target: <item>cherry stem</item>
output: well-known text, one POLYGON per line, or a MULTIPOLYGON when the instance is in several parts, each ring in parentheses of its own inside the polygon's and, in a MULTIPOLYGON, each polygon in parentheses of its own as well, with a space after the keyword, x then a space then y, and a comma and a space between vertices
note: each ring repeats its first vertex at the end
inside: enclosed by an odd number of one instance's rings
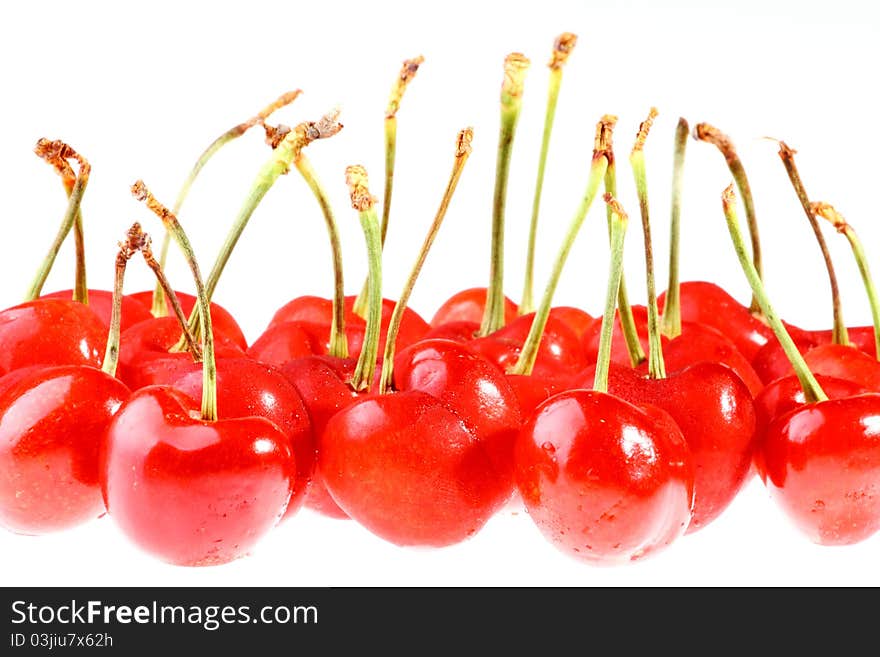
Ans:
POLYGON ((831 289, 833 316, 832 340, 834 344, 848 345, 849 341, 847 328, 843 318, 838 282, 833 263, 827 244, 816 217, 794 161, 794 156, 797 152, 782 141, 778 141, 779 148, 778 152, 792 185, 810 224, 821 251, 825 264, 831 289))
POLYGON ((722 204, 729 232, 742 268, 757 300, 760 310, 780 343, 797 376, 808 403, 827 400, 827 396, 812 373, 779 317, 773 310, 757 269, 749 255, 740 229, 736 211, 736 198, 732 183, 722 193, 722 204))
POLYGON ((376 367, 381 329, 382 313, 382 253, 380 220, 375 210, 375 200, 369 190, 366 170, 360 164, 346 167, 346 182, 349 188, 352 206, 358 213, 367 246, 369 273, 369 302, 363 346, 352 377, 351 386, 356 391, 369 390, 372 385, 376 367))
POLYGON ((348 348, 345 324, 345 299, 342 250, 339 231, 329 199, 323 187, 318 180, 309 160, 301 151, 294 161, 296 168, 311 190, 321 208, 324 217, 331 249, 334 277, 334 292, 332 300, 332 313, 328 355, 335 357, 342 358, 348 357, 348 348))
POLYGON ((662 347, 657 300, 649 209, 649 204, 646 175, 646 169, 643 148, 652 124, 658 113, 655 108, 651 108, 648 117, 640 126, 630 158, 631 165, 638 196, 643 231, 647 288, 648 337, 649 344, 648 371, 651 379, 663 379, 666 375, 662 347))
POLYGON ((542 140, 533 200, 526 261, 523 291, 518 311, 519 315, 526 315, 534 310, 533 290, 534 268, 538 222, 545 171, 545 167, 549 149, 549 144, 554 122, 557 104, 562 78, 563 67, 576 44, 577 36, 567 32, 558 36, 555 41, 551 60, 548 64, 550 71, 548 94, 545 115, 542 140))
POLYGON ((604 179, 609 159, 609 153, 603 150, 594 150, 586 190, 579 206, 576 211, 556 258, 554 266, 517 362, 509 371, 510 374, 530 375, 533 370, 539 347, 551 310, 553 298, 567 258, 596 195, 604 179))
MULTIPOLYGON (((40 139, 35 148, 35 153, 54 167, 62 177, 66 189, 69 188, 67 208, 58 232, 29 289, 25 301, 31 301, 39 297, 63 243, 76 223, 77 217, 81 216, 80 209, 82 198, 88 183, 91 169, 89 162, 66 143, 56 140, 40 139), (71 185, 72 168, 67 160, 74 159, 78 161, 78 172, 71 185)), ((85 266, 84 251, 78 241, 77 248, 76 281, 73 300, 84 303, 88 302, 85 274, 85 266)), ((80 223, 80 236, 82 235, 80 223)))
POLYGON ((876 358, 880 361, 880 304, 874 282, 868 266, 868 261, 861 242, 856 232, 832 206, 826 203, 815 203, 810 205, 811 213, 830 221, 837 231, 843 234, 849 242, 863 281, 870 305, 874 330, 876 358))
POLYGON ((118 365, 119 353, 124 277, 127 264, 136 251, 140 250, 148 237, 143 231, 139 223, 134 223, 127 232, 125 241, 119 243, 119 249, 115 261, 115 271, 110 326, 102 368, 103 372, 115 377, 118 365))
MULTIPOLYGON (((423 56, 404 60, 399 74, 392 88, 387 107, 384 125, 385 133, 385 172, 383 201, 381 225, 381 242, 384 248, 388 229, 393 188, 397 135, 397 119, 396 115, 405 91, 409 83, 415 76, 420 66, 425 61, 423 56)), ((369 280, 366 279, 353 305, 353 312, 365 319, 368 311, 368 290, 369 280)))
POLYGON ((478 336, 485 336, 501 328, 505 324, 504 307, 504 232, 506 195, 511 152, 520 113, 524 81, 530 62, 522 53, 511 53, 506 58, 504 64, 504 80, 502 85, 500 102, 501 114, 493 203, 490 272, 490 276, 484 312, 478 336))
POLYGON ((217 419, 217 378, 214 350, 214 341, 209 298, 191 243, 175 215, 170 210, 155 199, 142 181, 137 180, 131 189, 133 195, 137 200, 145 202, 148 209, 158 216, 179 247, 192 272, 197 294, 197 307, 200 314, 203 331, 203 363, 203 388, 201 406, 202 419, 209 422, 217 419))
MULTIPOLYGON (((191 332, 187 323, 187 317, 181 305, 177 295, 166 276, 160 262, 156 260, 152 251, 150 238, 146 236, 139 249, 144 260, 153 273, 157 280, 157 284, 163 291, 182 330, 186 349, 192 356, 195 362, 202 362, 201 348, 191 332)), ((177 351, 173 346, 171 352, 177 351)))
MULTIPOLYGON (((335 135, 342 129, 342 125, 336 121, 338 110, 333 110, 316 122, 303 122, 285 134, 274 148, 271 156, 258 173, 254 182, 215 261, 214 265, 205 283, 206 300, 211 300, 217 284, 236 244, 253 213, 266 194, 280 176, 286 174, 302 149, 313 141, 335 135)), ((197 340, 201 338, 200 311, 197 305, 193 310, 189 320, 189 326, 197 340)))
MULTIPOLYGON (((640 342, 631 306, 628 299, 625 276, 621 272, 621 279, 618 291, 618 300, 617 305, 618 315, 631 363, 634 368, 646 360, 646 356, 640 342)), ((607 152, 608 166, 605 175, 605 192, 613 198, 617 196, 616 167, 612 141, 614 127, 617 121, 617 116, 607 115, 600 121, 600 127, 597 131, 596 138, 596 150, 603 150, 607 152)), ((609 240, 613 221, 613 209, 609 204, 606 211, 608 226, 609 240)))
POLYGON ((419 256, 411 271, 392 313, 387 332, 380 379, 379 394, 386 394, 390 389, 393 376, 393 363, 397 339, 402 319, 416 282, 444 219, 449 205, 471 151, 471 144, 473 137, 473 128, 466 128, 457 134, 455 158, 450 177, 439 207, 419 252, 419 256))
POLYGON ((690 130, 688 123, 685 118, 679 118, 675 134, 671 200, 670 244, 669 249, 669 275, 661 327, 661 334, 671 339, 677 337, 681 334, 681 316, 679 267, 680 253, 680 229, 681 205, 686 148, 690 130))
POLYGON ((619 288, 622 277, 624 242, 628 220, 627 216, 620 205, 609 193, 605 193, 604 200, 612 208, 610 229, 611 255, 610 267, 606 300, 602 323, 598 356, 593 386, 594 390, 605 393, 608 389, 608 380, 616 305, 619 297, 619 288))
MULTIPOLYGON (((172 210, 177 216, 189 192, 191 187, 205 165, 222 147, 240 137, 253 127, 257 125, 262 125, 269 116, 279 109, 292 103, 302 92, 298 89, 283 94, 250 119, 231 128, 214 140, 203 152, 196 161, 180 189, 172 210)), ((153 295, 151 313, 158 318, 167 315, 166 294, 158 282, 153 295)), ((166 267, 171 238, 170 233, 166 231, 160 248, 159 263, 162 269, 166 267)))
MULTIPOLYGON (((694 135, 696 139, 715 145, 725 158, 727 164, 742 197, 746 213, 748 229, 750 234, 752 251, 751 259, 759 278, 763 279, 763 271, 760 240, 752 193, 744 168, 733 143, 729 137, 713 126, 707 123, 696 124, 694 135)), ((761 310, 757 297, 753 294, 749 309, 754 314, 759 314, 761 310)))

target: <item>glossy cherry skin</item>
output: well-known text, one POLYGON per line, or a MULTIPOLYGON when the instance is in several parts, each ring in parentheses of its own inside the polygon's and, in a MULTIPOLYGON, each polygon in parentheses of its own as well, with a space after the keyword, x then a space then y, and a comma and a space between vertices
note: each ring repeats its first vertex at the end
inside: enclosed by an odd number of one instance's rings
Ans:
POLYGON ((299 321, 292 321, 272 325, 259 336, 248 349, 248 355, 255 360, 278 367, 282 366, 287 362, 308 356, 317 355, 326 355, 328 350, 329 332, 329 326, 313 322, 299 321))
POLYGON ((327 486, 336 501, 350 516, 379 537, 398 545, 442 547, 465 540, 477 532, 510 496, 510 487, 495 476, 492 460, 482 444, 459 415, 430 395, 415 390, 383 395, 371 395, 349 406, 332 418, 321 438, 319 449, 319 462, 327 486))
POLYGON ((480 328, 480 323, 464 320, 459 320, 436 325, 431 328, 425 335, 423 339, 446 339, 462 343, 470 342, 476 338, 480 328))
MULTIPOLYGON (((720 287, 712 283, 703 281, 688 281, 680 283, 681 320, 705 324, 718 330, 732 340, 738 349, 750 361, 760 348, 766 344, 773 336, 772 330, 728 293, 720 287)), ((662 310, 665 298, 665 292, 657 299, 662 310)))
MULTIPOLYGON (((767 385, 755 399, 756 423, 756 447, 754 461, 757 473, 763 478, 766 471, 763 463, 762 448, 767 428, 773 420, 806 404, 805 394, 798 378, 793 375, 778 379, 767 385)), ((822 375, 815 375, 816 380, 829 399, 840 399, 870 392, 855 382, 822 375)))
POLYGON ((499 368, 486 359, 472 352, 467 346, 444 340, 423 340, 396 355, 394 367, 394 388, 399 391, 417 390, 429 394, 457 414, 479 440, 491 458, 496 473, 507 482, 508 498, 513 490, 513 446, 522 423, 519 400, 508 379, 499 368))
POLYGON ((222 564, 243 556, 282 518, 293 489, 296 468, 288 437, 266 418, 250 417, 207 422, 200 419, 196 403, 188 396, 169 387, 157 386, 136 391, 116 414, 108 429, 101 467, 101 481, 108 512, 127 537, 145 551, 171 564, 194 566, 222 564))
MULTIPOLYGON (((296 388, 306 408, 311 422, 313 434, 316 444, 320 444, 320 438, 327 424, 335 414, 355 401, 358 395, 349 384, 356 367, 356 361, 352 359, 340 359, 327 356, 311 356, 289 361, 280 367, 281 371, 287 380, 296 388)), ((324 484, 319 464, 315 471, 306 495, 305 506, 310 509, 329 517, 339 519, 345 519, 349 516, 339 507, 327 491, 324 484)))
POLYGON ((107 328, 87 306, 70 300, 52 299, 38 299, 0 311, 0 376, 16 369, 33 365, 85 365, 100 367, 106 346, 107 328))
MULTIPOLYGON (((320 350, 312 353, 319 355, 326 354, 332 315, 332 302, 328 299, 310 296, 295 298, 277 310, 267 328, 267 332, 277 325, 292 322, 304 322, 323 326, 318 342, 321 346, 320 350)), ((357 357, 361 350, 366 324, 365 320, 353 311, 356 296, 346 296, 344 302, 346 329, 350 356, 357 357)), ((414 310, 406 308, 403 315, 396 344, 396 349, 402 349, 423 337, 430 327, 414 310)), ((385 337, 396 302, 389 299, 383 299, 380 344, 380 354, 384 348, 385 337)))
MULTIPOLYGON (((611 365, 608 387, 610 393, 636 405, 650 404, 668 413, 679 427, 690 450, 694 471, 694 504, 687 534, 701 529, 717 518, 731 503, 747 481, 756 442, 756 414, 751 393, 737 374, 728 367, 718 363, 700 362, 671 373, 664 379, 652 379, 629 368, 611 365)), ((573 387, 591 387, 596 369, 591 367, 584 374, 581 382, 572 382, 573 387)))
MULTIPOLYGON (((789 375, 792 371, 790 363, 778 340, 772 339, 769 343, 759 350, 752 362, 754 369, 765 384, 789 375)), ((813 348, 832 344, 832 334, 830 330, 806 331, 792 338, 802 355, 813 348)), ((852 346, 863 352, 872 358, 876 358, 876 352, 873 333, 873 327, 850 327, 847 332, 852 346)))
MULTIPOLYGON (((303 401, 294 387, 277 369, 247 358, 217 360, 217 406, 219 419, 243 417, 264 417, 274 424, 287 435, 296 466, 296 474, 293 491, 284 516, 288 518, 297 512, 303 505, 309 485, 314 474, 316 459, 316 447, 310 420, 303 401)), ((201 400, 203 377, 199 371, 190 373, 173 383, 173 387, 197 401, 201 400)))
MULTIPOLYGON (((95 313, 109 331, 111 321, 113 292, 108 290, 88 289, 88 308, 95 313)), ((143 305, 140 301, 124 295, 122 301, 121 325, 122 331, 137 323, 152 317, 149 307, 143 305)), ((63 290, 44 295, 40 298, 47 299, 58 299, 71 300, 73 296, 73 290, 63 290)))
POLYGON ((860 542, 872 536, 880 526, 880 396, 873 393, 807 404, 776 419, 768 427, 762 448, 762 455, 766 471, 763 478, 772 498, 800 531, 813 542, 824 545, 846 545, 860 542))
POLYGON ((532 415, 540 404, 550 397, 563 390, 565 386, 560 382, 533 375, 521 375, 507 374, 507 380, 516 395, 521 415, 524 421, 532 415))
POLYGON ((113 416, 130 393, 123 384, 100 370, 85 366, 55 366, 18 370, 0 380, 0 518, 0 526, 17 533, 42 534, 70 528, 98 517, 105 512, 99 482, 99 453, 104 434, 113 416))
POLYGON ((547 400, 525 424, 516 444, 515 456, 517 485, 530 517, 549 541, 564 553, 591 564, 612 565, 640 559, 668 545, 684 533, 690 521, 694 490, 693 471, 690 453, 680 431, 668 415, 652 407, 637 407, 615 396, 590 390, 571 390, 556 395, 547 400))
MULTIPOLYGON (((435 327, 452 322, 465 321, 473 322, 480 324, 484 315, 487 293, 487 289, 483 287, 476 287, 462 290, 454 294, 441 304, 430 321, 431 326, 435 327)), ((504 301, 504 319, 505 325, 516 318, 518 309, 516 304, 505 296, 504 301)))
MULTIPOLYGON (((248 343, 240 326, 228 310, 215 302, 210 302, 210 308, 213 328, 215 332, 224 334, 232 340, 243 350, 247 349, 248 343)), ((197 300, 195 296, 184 292, 174 291, 186 316, 191 314, 197 300)), ((124 296, 137 301, 148 309, 152 308, 153 291, 143 291, 124 296)), ((166 298, 167 315, 173 316, 173 310, 166 298)))
MULTIPOLYGON (((760 393, 764 385, 749 361, 736 347, 733 341, 723 334, 710 326, 691 322, 683 322, 681 334, 663 345, 664 360, 667 371, 677 371, 700 362, 712 362, 724 365, 733 370, 745 384, 753 397, 760 393)), ((644 362, 640 367, 640 371, 647 373, 648 363, 644 362)))
MULTIPOLYGON (((838 345, 827 343, 802 351, 804 358, 812 373, 852 381, 871 391, 880 391, 880 363, 863 351, 853 346, 838 345)), ((794 371, 790 363, 785 368, 773 373, 776 379, 793 375, 794 371)))
MULTIPOLYGON (((577 335, 568 325, 550 314, 539 347, 533 370, 535 375, 550 379, 564 379, 584 368, 588 362, 581 341, 577 335)), ((515 365, 531 328, 534 318, 534 313, 516 318, 497 331, 485 337, 475 339, 468 343, 469 348, 483 356, 505 371, 515 365)))
POLYGON ((578 308, 570 306, 556 306, 551 309, 550 315, 566 324, 579 338, 583 338, 583 336, 586 332, 594 323, 596 318, 584 311, 578 308))
MULTIPOLYGON (((201 370, 201 364, 194 361, 191 354, 184 352, 168 352, 181 338, 181 329, 175 317, 168 316, 159 318, 151 318, 128 329, 121 334, 117 376, 133 390, 152 385, 169 385, 187 373, 201 370)), ((230 338, 219 331, 214 331, 215 355, 216 359, 229 358, 241 358, 246 356, 234 338, 230 338)))

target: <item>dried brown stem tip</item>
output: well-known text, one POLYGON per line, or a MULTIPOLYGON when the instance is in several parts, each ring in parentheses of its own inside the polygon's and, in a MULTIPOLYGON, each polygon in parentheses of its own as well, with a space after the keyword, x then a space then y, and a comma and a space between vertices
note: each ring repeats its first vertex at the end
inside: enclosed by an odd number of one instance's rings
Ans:
POLYGON ((131 192, 135 199, 146 203, 147 207, 159 217, 163 224, 167 226, 174 223, 176 219, 173 213, 156 199, 148 189, 142 180, 138 180, 131 186, 131 192))
POLYGON ((552 69, 560 69, 566 62, 577 42, 577 35, 569 32, 564 32, 557 37, 554 43, 554 47, 550 62, 547 65, 552 69))
POLYGON ((302 146, 306 146, 313 141, 334 136, 343 128, 343 124, 339 123, 337 120, 341 110, 337 106, 316 122, 307 122, 298 125, 294 130, 302 131, 303 137, 303 141, 302 146))
POLYGON ((140 224, 136 221, 128 230, 124 241, 118 243, 119 249, 119 257, 124 258, 127 262, 137 251, 145 251, 150 252, 151 239, 148 234, 144 232, 140 224))
POLYGON ((838 232, 843 233, 848 229, 848 224, 842 215, 830 204, 823 202, 815 202, 810 205, 811 212, 815 215, 822 218, 830 222, 838 232))
POLYGON ((376 200, 370 193, 368 186, 368 178, 367 173, 364 167, 360 165, 353 165, 347 167, 345 171, 346 184, 348 185, 350 194, 352 207, 360 212, 370 210, 374 205, 376 200))
POLYGON ((280 124, 277 126, 272 126, 263 122, 263 126, 265 133, 265 143, 270 146, 274 150, 290 132, 291 128, 286 125, 280 124))
POLYGON ((713 144, 721 151, 728 163, 728 164, 737 160, 736 150, 732 142, 728 136, 713 126, 707 123, 698 123, 694 129, 694 138, 703 141, 713 144))
POLYGON ((504 62, 504 78, 502 86, 502 103, 506 105, 511 104, 521 96, 523 92, 525 76, 530 64, 530 60, 521 53, 515 52, 507 55, 504 62))
POLYGON ((36 155, 55 168, 56 172, 61 176, 65 184, 72 186, 76 178, 68 160, 75 159, 79 165, 81 172, 90 172, 90 164, 70 146, 63 141, 40 138, 33 149, 36 155))
POLYGON ((628 220, 628 216, 620 204, 611 194, 606 192, 603 196, 605 203, 610 207, 611 211, 625 221, 628 220))
POLYGON ((658 111, 656 108, 652 107, 647 118, 640 125, 633 148, 633 152, 635 152, 643 150, 646 139, 655 119, 658 115, 658 111))
POLYGON ((473 131, 473 127, 467 127, 458 133, 456 145, 456 158, 464 157, 470 154, 472 150, 473 131))
POLYGON ((734 190, 734 186, 732 182, 725 189, 722 193, 722 202, 725 209, 729 208, 736 204, 736 196, 734 190))
POLYGON ((393 86, 386 111, 386 118, 393 118, 397 113, 402 98, 408 84, 415 76, 420 66, 424 61, 424 57, 420 55, 414 58, 405 60, 402 65, 399 75, 393 86))
POLYGON ((605 155, 610 163, 613 159, 613 130, 617 122, 618 117, 614 115, 604 115, 597 124, 594 146, 593 157, 605 155))

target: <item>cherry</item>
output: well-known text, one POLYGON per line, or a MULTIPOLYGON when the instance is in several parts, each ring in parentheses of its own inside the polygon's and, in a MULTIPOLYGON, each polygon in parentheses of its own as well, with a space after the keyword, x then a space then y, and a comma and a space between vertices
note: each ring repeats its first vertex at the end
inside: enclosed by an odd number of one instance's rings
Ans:
POLYGON ((203 378, 201 412, 190 397, 169 386, 151 386, 135 392, 118 411, 108 429, 101 469, 101 486, 108 512, 125 534, 142 549, 170 563, 184 565, 210 565, 224 563, 247 554, 259 539, 282 518, 295 485, 296 465, 290 438, 276 424, 263 417, 241 417, 217 420, 217 374, 208 297, 191 246, 174 214, 156 202, 140 180, 132 189, 134 195, 155 210, 180 247, 192 271, 198 293, 203 338, 203 378))
MULTIPOLYGON (((160 317, 148 319, 133 326, 122 333, 118 377, 134 390, 150 385, 171 384, 187 373, 200 370, 201 366, 189 351, 176 352, 171 350, 178 342, 181 336, 181 327, 175 317, 160 317)), ((217 332, 216 337, 216 358, 241 358, 247 355, 239 346, 238 341, 217 332)))
MULTIPOLYGON (((249 347, 242 329, 229 310, 216 303, 211 301, 211 310, 215 331, 231 339, 244 351, 249 347)), ((184 292, 174 291, 184 312, 188 314, 193 312, 197 300, 195 296, 184 292)), ((153 292, 146 291, 126 295, 126 299, 132 299, 149 308, 153 292)), ((163 295, 166 305, 166 311, 161 317, 172 312, 170 301, 163 295)))
POLYGON ((607 392, 613 317, 620 284, 626 216, 609 194, 605 196, 612 208, 612 256, 600 353, 593 390, 571 390, 554 395, 541 405, 523 427, 515 447, 516 483, 530 517, 547 539, 566 554, 590 563, 613 564, 640 559, 666 546, 684 533, 690 521, 695 489, 691 455, 679 428, 666 413, 650 405, 639 407, 607 392))
MULTIPOLYGON (((465 289, 455 293, 440 305, 430 321, 432 327, 437 328, 447 324, 467 321, 475 323, 478 327, 485 312, 488 289, 477 287, 465 289)), ((513 320, 518 314, 518 307, 512 300, 505 296, 503 300, 503 315, 505 324, 513 320)))
POLYGON ((57 299, 37 299, 0 311, 0 375, 30 365, 89 365, 100 368, 107 336, 107 328, 86 305, 74 301, 57 299))
MULTIPOLYGON (((110 325, 113 291, 88 288, 88 307, 100 319, 106 330, 110 325)), ((151 317, 149 308, 135 299, 126 296, 123 300, 122 317, 122 330, 151 317)), ((73 295, 73 290, 63 290, 42 295, 41 299, 59 299, 70 300, 73 295)))
MULTIPOLYGON (((283 374, 276 369, 248 358, 227 359, 217 361, 217 400, 220 419, 243 417, 264 417, 274 424, 287 435, 296 466, 295 487, 286 509, 285 518, 289 517, 302 507, 315 468, 316 450, 312 427, 305 405, 296 390, 283 374)), ((192 372, 173 383, 173 387, 196 400, 201 398, 203 386, 201 372, 192 372)))
POLYGON ((104 513, 98 475, 98 458, 101 441, 111 418, 130 393, 126 386, 101 370, 85 365, 60 366, 31 368, 18 377, 16 372, 0 379, 0 491, 0 525, 17 533, 40 534, 66 529, 98 517, 104 513), (13 382, 5 383, 5 378, 18 378, 13 382))

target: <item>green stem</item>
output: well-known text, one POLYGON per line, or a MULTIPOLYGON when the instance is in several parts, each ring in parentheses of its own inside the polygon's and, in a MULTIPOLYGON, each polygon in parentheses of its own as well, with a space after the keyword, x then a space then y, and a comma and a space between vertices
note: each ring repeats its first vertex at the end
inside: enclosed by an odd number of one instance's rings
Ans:
MULTIPOLYGON (((730 138, 716 128, 706 123, 700 123, 695 128, 696 138, 714 144, 724 156, 742 198, 746 213, 748 229, 750 235, 752 252, 751 259, 759 278, 763 279, 762 256, 758 225, 750 185, 741 161, 730 138)), ((760 304, 754 293, 750 305, 750 310, 754 315, 761 312, 760 304)))
POLYGON ((501 94, 501 116, 493 200, 490 276, 484 313, 478 335, 485 336, 501 328, 504 324, 504 230, 506 195, 511 151, 520 112, 524 78, 530 61, 520 53, 512 53, 505 59, 505 76, 501 94))
POLYGON ((384 394, 390 390, 393 374, 393 363, 397 338, 404 313, 412 293, 414 286, 443 221, 467 160, 470 154, 473 132, 470 127, 459 133, 456 144, 456 153, 452 172, 438 210, 421 247, 418 258, 411 271, 400 296, 394 308, 387 331, 381 371, 379 393, 384 394))
POLYGON ((773 309, 768 298, 756 266, 748 254, 740 228, 735 208, 736 202, 732 184, 725 189, 722 198, 723 208, 729 232, 738 258, 760 309, 781 345, 795 372, 804 391, 806 401, 810 403, 827 400, 828 398, 812 373, 778 316, 773 309))
MULTIPOLYGON (((647 359, 640 342, 636 325, 628 295, 625 277, 621 271, 621 279, 618 289, 617 312, 625 342, 632 366, 636 367, 647 359)), ((615 159, 613 153, 609 158, 609 162, 605 177, 605 192, 613 197, 617 196, 616 171, 615 159)), ((610 239, 613 221, 613 210, 608 205, 607 214, 608 230, 610 239)))
POLYGON ((630 159, 638 197, 644 240, 647 292, 648 338, 649 343, 648 370, 651 379, 664 379, 666 375, 662 347, 657 300, 649 210, 649 203, 646 176, 646 170, 643 147, 651 126, 657 114, 656 109, 652 108, 647 120, 641 124, 630 159))
POLYGON ((124 275, 128 261, 133 254, 127 243, 121 246, 116 258, 115 265, 114 288, 113 292, 110 327, 104 356, 102 364, 102 371, 115 378, 118 364, 121 329, 121 321, 124 275))
POLYGON ((519 306, 519 314, 524 315, 534 311, 533 288, 534 268, 537 230, 546 163, 562 77, 562 68, 555 68, 550 70, 550 80, 541 147, 533 200, 528 243, 523 292, 519 306))
POLYGON ((817 214, 830 221, 839 233, 844 234, 850 244, 855 259, 868 297, 872 315, 875 343, 875 353, 878 360, 880 360, 880 302, 873 279, 869 269, 868 261, 861 242, 856 232, 832 206, 824 203, 811 204, 811 214, 817 214))
POLYGON ((335 357, 342 358, 348 357, 348 349, 345 324, 343 262, 341 244, 338 228, 327 194, 318 180, 309 160, 304 153, 300 152, 294 163, 297 169, 311 190, 321 208, 324 217, 330 244, 333 264, 334 280, 334 294, 332 302, 332 315, 328 355, 335 357))
POLYGON ((369 390, 372 385, 376 367, 381 330, 382 314, 382 250, 380 221, 374 207, 374 200, 369 191, 366 171, 360 166, 351 166, 346 169, 346 180, 351 192, 352 205, 358 212, 367 247, 369 274, 368 298, 369 302, 363 346, 352 377, 351 386, 356 391, 369 390))
POLYGON ((685 118, 679 118, 675 134, 672 185, 671 216, 669 258, 669 276, 663 313, 661 330, 663 335, 671 339, 679 336, 681 331, 680 277, 679 272, 680 248, 680 225, 682 192, 686 149, 689 133, 689 125, 685 118))
POLYGON ((203 329, 202 348, 203 362, 203 389, 201 405, 201 415, 203 420, 212 422, 217 420, 217 378, 212 324, 211 319, 209 297, 191 244, 184 230, 174 214, 154 198, 142 181, 137 181, 132 187, 132 193, 137 199, 145 202, 148 208, 158 216, 172 236, 189 266, 193 276, 197 294, 197 303, 203 329))
POLYGON ((794 161, 795 151, 784 142, 779 141, 779 154, 795 192, 807 217, 821 251, 825 264, 831 289, 833 317, 832 343, 845 345, 849 344, 848 332, 843 317, 838 283, 834 266, 827 244, 818 222, 811 208, 811 204, 794 161))
MULTIPOLYGON (((74 218, 73 230, 75 246, 75 280, 73 296, 74 301, 88 305, 89 298, 88 297, 87 274, 85 250, 85 242, 82 213, 79 209, 74 218)), ((74 187, 71 187, 68 196, 72 193, 74 187)))
MULTIPOLYGON (((273 150, 271 156, 258 173, 217 257, 210 273, 205 282, 206 299, 211 300, 216 287, 234 248, 248 222, 261 201, 280 176, 286 174, 301 150, 314 140, 329 137, 339 132, 342 127, 336 120, 339 112, 333 111, 317 122, 302 123, 287 133, 273 150)), ((189 319, 189 326, 197 340, 201 338, 200 309, 196 306, 189 319)))
POLYGON ((84 160, 80 163, 80 169, 68 200, 67 208, 59 230, 32 283, 24 300, 30 301, 38 298, 57 257, 59 251, 75 222, 75 218, 79 212, 81 201, 89 180, 90 168, 84 160))
POLYGON ((605 200, 613 210, 610 229, 611 257, 607 293, 601 331, 598 356, 593 386, 594 390, 607 393, 613 332, 615 317, 615 310, 622 274, 624 241, 628 219, 626 215, 614 199, 606 192, 605 200))
MULTIPOLYGON (((295 90, 282 95, 249 120, 239 124, 228 130, 211 143, 198 158, 181 187, 172 209, 177 216, 194 182, 206 164, 222 147, 240 137, 253 127, 262 123, 275 111, 291 103, 301 94, 301 90, 295 90)), ((158 318, 167 315, 166 297, 165 292, 157 282, 152 301, 152 314, 158 318)), ((166 230, 160 249, 159 265, 164 270, 166 265, 171 238, 170 233, 166 230)))
POLYGON ((542 337, 550 314, 553 298, 567 258, 601 184, 604 178, 608 163, 607 155, 603 152, 596 152, 593 156, 586 190, 583 198, 571 222, 556 258, 552 272, 519 357, 515 365, 508 372, 512 374, 530 375, 533 369, 542 337))

